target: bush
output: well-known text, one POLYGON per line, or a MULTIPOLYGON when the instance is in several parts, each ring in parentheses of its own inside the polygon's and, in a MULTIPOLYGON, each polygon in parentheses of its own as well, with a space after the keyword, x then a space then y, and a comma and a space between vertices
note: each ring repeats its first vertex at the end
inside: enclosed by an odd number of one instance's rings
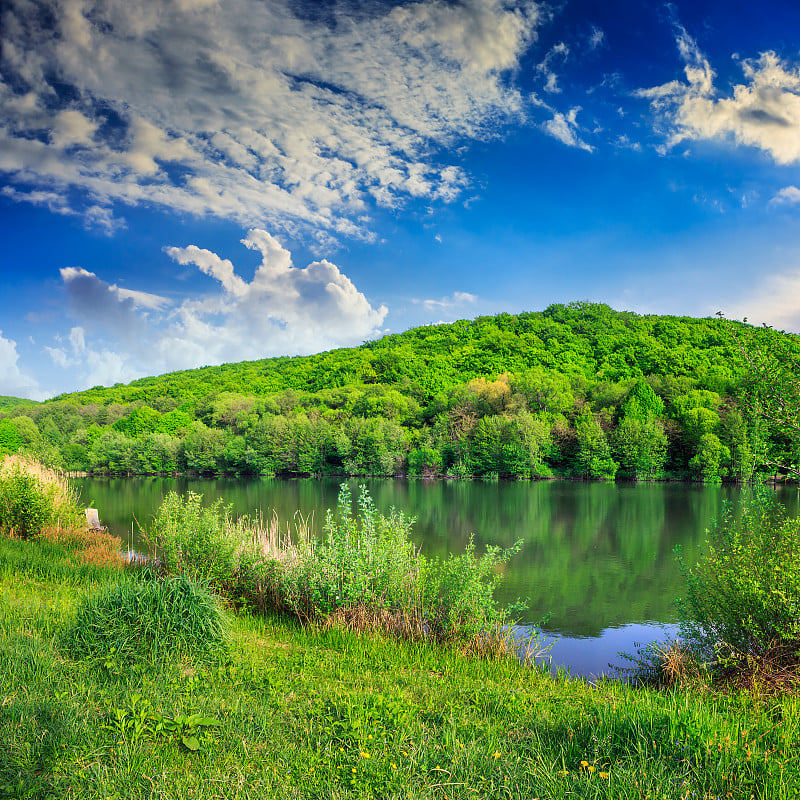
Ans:
POLYGON ((127 578, 104 588, 83 602, 72 625, 65 632, 62 644, 73 657, 109 661, 118 666, 136 662, 161 663, 170 659, 185 657, 199 661, 207 661, 224 654, 227 644, 227 624, 225 615, 217 599, 206 586, 179 575, 164 579, 144 576, 127 578))
POLYGON ((153 547, 166 572, 184 572, 199 580, 206 580, 221 588, 235 579, 237 553, 244 545, 244 537, 241 530, 241 525, 232 519, 229 507, 220 500, 210 507, 202 507, 202 495, 190 492, 183 496, 171 491, 163 501, 157 512, 152 526, 145 536, 153 547))
POLYGON ((74 527, 78 522, 80 514, 72 492, 63 476, 31 460, 12 456, 6 458, 0 466, 0 532, 22 538, 28 538, 39 533, 46 527, 74 527))
POLYGON ((285 603, 291 611, 305 617, 317 617, 338 609, 363 605, 374 609, 395 611, 413 604, 418 581, 420 557, 408 535, 414 520, 392 509, 388 516, 378 513, 368 492, 362 487, 356 516, 352 515, 350 489, 342 483, 336 510, 327 512, 322 542, 305 542, 300 550, 297 563, 286 567, 281 580, 285 603))
POLYGON ((743 503, 739 511, 729 507, 708 537, 704 554, 696 565, 689 570, 682 562, 687 582, 687 596, 680 604, 682 636, 702 660, 721 666, 740 666, 762 662, 779 651, 796 667, 800 664, 800 519, 791 517, 764 489, 759 489, 752 500, 743 503))
POLYGON ((305 519, 296 523, 294 536, 282 532, 276 517, 269 525, 246 518, 232 519, 229 508, 219 502, 209 508, 201 507, 201 496, 190 493, 183 497, 173 493, 166 497, 146 538, 155 546, 167 572, 182 572, 209 580, 238 603, 290 613, 303 620, 344 619, 355 627, 378 626, 406 636, 429 636, 440 641, 464 641, 502 628, 506 616, 494 601, 494 590, 501 576, 494 573, 522 544, 509 549, 489 548, 483 556, 476 557, 472 540, 465 553, 444 560, 424 558, 409 537, 414 520, 393 509, 387 514, 378 513, 368 492, 362 487, 354 515, 349 487, 342 483, 336 509, 328 511, 321 540, 311 537, 305 519))
POLYGON ((475 555, 474 537, 470 536, 469 542, 463 554, 452 554, 445 560, 425 561, 420 582, 425 599, 423 614, 431 635, 438 640, 445 640, 462 638, 469 639, 503 624, 506 615, 497 605, 493 592, 502 578, 495 570, 521 549, 521 540, 510 548, 489 547, 481 557, 475 555))

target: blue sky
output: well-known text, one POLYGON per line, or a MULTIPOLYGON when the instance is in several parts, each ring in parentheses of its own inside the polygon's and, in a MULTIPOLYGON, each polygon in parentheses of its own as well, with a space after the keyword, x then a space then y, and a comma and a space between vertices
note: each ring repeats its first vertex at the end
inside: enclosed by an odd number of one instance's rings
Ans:
POLYGON ((36 398, 182 368, 347 346, 416 325, 506 311, 539 310, 556 301, 591 300, 638 312, 705 316, 716 312, 800 331, 800 4, 716 2, 433 0, 413 2, 302 2, 298 0, 41 0, 6 0, 0 13, 0 275, 0 393, 36 398))

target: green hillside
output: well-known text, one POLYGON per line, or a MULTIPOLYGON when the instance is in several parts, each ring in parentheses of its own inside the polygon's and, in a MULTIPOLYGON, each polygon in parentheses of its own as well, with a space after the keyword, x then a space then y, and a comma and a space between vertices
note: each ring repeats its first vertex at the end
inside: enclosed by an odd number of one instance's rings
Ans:
POLYGON ((6 410, 17 406, 34 404, 35 401, 27 399, 9 396, 0 395, 0 411, 6 410))
POLYGON ((542 367, 573 377, 582 376, 591 381, 616 381, 653 374, 686 377, 716 386, 729 383, 738 368, 737 354, 724 330, 733 323, 715 319, 639 315, 629 312, 617 312, 602 304, 575 303, 551 306, 544 311, 493 316, 417 328, 355 347, 334 350, 310 356, 272 358, 170 373, 108 388, 100 387, 55 398, 86 403, 125 403, 162 397, 201 398, 213 391, 242 391, 259 396, 286 389, 313 392, 355 384, 400 384, 427 398, 477 377, 542 367))
MULTIPOLYGON (((740 396, 748 372, 735 336, 759 335, 757 329, 720 319, 639 315, 588 302, 552 306, 541 312, 500 315, 414 329, 351 348, 302 357, 266 359, 184 371, 64 395, 36 406, 0 410, 0 447, 28 449, 66 468, 122 474, 185 471, 204 473, 434 475, 530 478, 558 474, 596 478, 654 478, 668 476, 706 480, 748 479, 769 454, 791 456, 792 441, 772 441, 757 419, 750 417, 740 396)), ((795 338, 785 340, 796 351, 795 338)))

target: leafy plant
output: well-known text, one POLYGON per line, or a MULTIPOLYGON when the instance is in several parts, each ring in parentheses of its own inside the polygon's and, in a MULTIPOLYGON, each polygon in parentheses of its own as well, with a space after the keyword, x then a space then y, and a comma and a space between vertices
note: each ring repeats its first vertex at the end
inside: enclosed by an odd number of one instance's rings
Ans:
POLYGON ((705 661, 718 662, 724 655, 733 660, 762 659, 776 646, 785 648, 796 664, 800 658, 800 520, 791 516, 762 488, 739 508, 728 508, 716 526, 709 532, 705 552, 697 564, 689 569, 682 561, 687 583, 687 594, 679 605, 682 619, 682 635, 705 661))
POLYGON ((167 715, 153 709, 152 704, 145 698, 138 694, 131 694, 126 705, 118 706, 106 700, 107 716, 101 726, 116 737, 118 741, 136 745, 147 739, 154 739, 162 737, 174 738, 190 751, 200 751, 202 734, 210 728, 220 726, 219 720, 204 716, 200 713, 167 715))

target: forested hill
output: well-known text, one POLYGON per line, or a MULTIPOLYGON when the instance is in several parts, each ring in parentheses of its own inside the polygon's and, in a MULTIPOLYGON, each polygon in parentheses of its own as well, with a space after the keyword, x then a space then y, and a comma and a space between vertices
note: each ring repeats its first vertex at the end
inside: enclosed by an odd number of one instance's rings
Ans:
MULTIPOLYGON (((0 408, 0 452, 31 451, 48 462, 71 469, 120 474, 175 472, 311 475, 318 474, 460 476, 525 478, 564 475, 606 479, 675 477, 711 481, 748 479, 768 458, 795 460, 796 442, 769 434, 739 398, 747 373, 738 342, 758 335, 758 329, 720 319, 636 315, 597 304, 552 305, 543 312, 500 315, 418 328, 355 347, 304 357, 267 359, 184 371, 61 396, 40 404, 0 408)), ((786 346, 798 353, 794 336, 786 346)))
POLYGON ((591 383, 614 382, 650 375, 686 377, 707 388, 729 390, 741 367, 740 356, 725 328, 732 324, 723 320, 660 316, 642 316, 629 312, 617 312, 603 304, 575 303, 568 305, 554 305, 541 312, 507 314, 416 328, 401 334, 390 335, 355 348, 338 349, 310 356, 272 358, 176 372, 109 388, 99 387, 54 398, 79 403, 129 403, 167 397, 196 400, 215 392, 235 392, 261 396, 287 389, 311 392, 360 384, 397 385, 425 399, 473 379, 541 367, 575 378, 581 376, 591 383))
POLYGON ((13 407, 21 405, 31 405, 36 401, 10 396, 0 395, 0 411, 12 408, 13 407))

